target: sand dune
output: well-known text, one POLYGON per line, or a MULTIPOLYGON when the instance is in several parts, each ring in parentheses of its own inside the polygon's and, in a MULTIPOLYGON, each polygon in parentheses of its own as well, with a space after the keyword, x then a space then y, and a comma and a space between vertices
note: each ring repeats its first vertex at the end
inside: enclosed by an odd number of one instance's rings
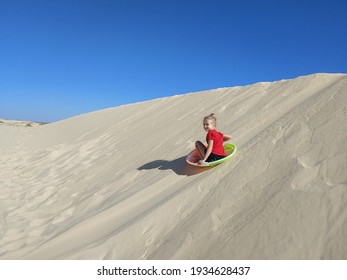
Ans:
POLYGON ((316 74, 289 80, 212 90, 153 100, 90 113, 43 126, 25 127, 0 125, 0 259, 347 259, 347 74, 316 74), (218 130, 233 135, 232 142, 237 145, 238 151, 234 158, 217 167, 206 170, 186 165, 185 156, 194 146, 195 140, 204 140, 205 133, 202 127, 202 117, 212 112, 218 116, 218 130))

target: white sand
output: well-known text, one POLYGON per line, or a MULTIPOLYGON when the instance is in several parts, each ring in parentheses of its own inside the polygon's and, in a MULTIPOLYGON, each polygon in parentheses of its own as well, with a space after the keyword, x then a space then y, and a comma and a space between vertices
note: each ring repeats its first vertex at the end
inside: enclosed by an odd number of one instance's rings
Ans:
POLYGON ((290 80, 219 89, 154 100, 95 112, 47 125, 35 127, 0 125, 0 259, 347 259, 347 74, 316 74, 290 80), (185 164, 185 155, 193 149, 195 140, 204 140, 205 133, 202 127, 202 117, 212 112, 217 113, 219 130, 233 136, 232 142, 238 146, 238 151, 233 159, 217 167, 204 171, 185 164))

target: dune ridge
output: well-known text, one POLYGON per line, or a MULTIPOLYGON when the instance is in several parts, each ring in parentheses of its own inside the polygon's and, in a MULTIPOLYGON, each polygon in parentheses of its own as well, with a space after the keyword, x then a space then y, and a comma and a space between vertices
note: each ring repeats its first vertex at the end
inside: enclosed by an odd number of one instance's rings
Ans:
POLYGON ((347 259, 347 253, 347 74, 314 74, 289 80, 259 83, 247 86, 215 89, 121 106, 78 116, 55 123, 32 127, 0 126, 0 259, 347 259), (205 134, 202 128, 202 118, 212 112, 217 114, 217 129, 231 135, 239 150, 234 158, 217 167, 206 170, 186 165, 184 156, 193 149, 195 140, 204 140, 205 134))

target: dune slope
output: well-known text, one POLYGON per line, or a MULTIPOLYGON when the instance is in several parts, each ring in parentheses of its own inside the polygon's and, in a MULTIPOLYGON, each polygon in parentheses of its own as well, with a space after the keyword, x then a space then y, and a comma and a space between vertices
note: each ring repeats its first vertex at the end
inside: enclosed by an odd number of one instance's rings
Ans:
POLYGON ((43 126, 27 127, 0 126, 0 259, 347 259, 347 74, 315 74, 288 80, 212 90, 153 100, 90 113, 43 126), (194 148, 195 140, 204 140, 205 133, 202 127, 202 118, 213 111, 218 117, 217 129, 231 135, 239 150, 234 158, 214 168, 204 169, 188 166, 185 162, 185 155, 194 148))

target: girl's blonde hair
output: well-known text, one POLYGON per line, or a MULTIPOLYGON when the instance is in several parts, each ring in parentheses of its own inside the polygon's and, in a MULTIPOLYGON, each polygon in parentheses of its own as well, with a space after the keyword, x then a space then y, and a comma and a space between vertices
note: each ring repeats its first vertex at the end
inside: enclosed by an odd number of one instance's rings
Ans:
POLYGON ((213 113, 209 115, 204 117, 204 118, 203 122, 208 121, 210 120, 215 127, 216 125, 216 120, 217 122, 216 115, 213 113))

